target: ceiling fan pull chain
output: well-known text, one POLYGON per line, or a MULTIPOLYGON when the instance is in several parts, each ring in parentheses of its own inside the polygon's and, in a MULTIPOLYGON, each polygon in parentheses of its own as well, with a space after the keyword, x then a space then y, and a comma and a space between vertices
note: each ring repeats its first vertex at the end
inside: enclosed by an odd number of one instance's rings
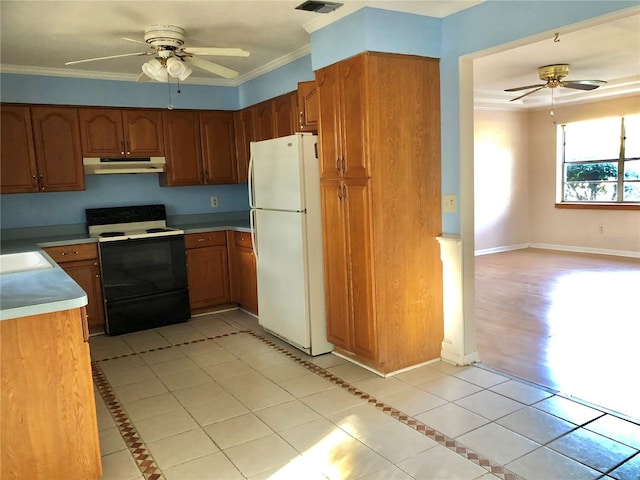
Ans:
POLYGON ((171 79, 167 78, 168 92, 169 103, 167 107, 169 111, 170 110, 173 110, 174 107, 172 103, 171 94, 170 80, 171 79))

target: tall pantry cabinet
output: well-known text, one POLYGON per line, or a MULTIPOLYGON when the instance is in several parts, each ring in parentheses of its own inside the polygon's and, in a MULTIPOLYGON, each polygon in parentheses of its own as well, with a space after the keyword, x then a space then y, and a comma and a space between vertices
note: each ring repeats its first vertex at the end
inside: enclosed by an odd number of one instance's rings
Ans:
POLYGON ((385 374, 439 358, 443 336, 442 273, 439 245, 436 238, 441 232, 439 64, 437 59, 405 55, 366 52, 316 71, 316 80, 318 89, 322 203, 328 338, 336 347, 336 352, 385 374))

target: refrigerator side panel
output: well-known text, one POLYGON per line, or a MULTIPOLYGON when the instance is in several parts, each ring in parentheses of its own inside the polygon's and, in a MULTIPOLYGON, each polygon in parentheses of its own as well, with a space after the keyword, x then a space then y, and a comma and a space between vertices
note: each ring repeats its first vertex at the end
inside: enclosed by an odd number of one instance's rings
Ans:
POLYGON ((310 349, 310 333, 308 287, 305 214, 301 213, 267 210, 255 210, 256 237, 258 256, 257 274, 258 288, 259 322, 263 327, 299 347, 310 349))
POLYGON ((311 355, 317 355, 333 351, 334 347, 327 339, 326 311, 325 294, 322 223, 320 183, 320 171, 319 160, 316 155, 317 136, 308 136, 303 139, 304 190, 307 209, 306 222, 307 229, 306 234, 307 246, 308 284, 308 291, 310 318, 311 355))
POLYGON ((282 210, 300 211, 305 209, 303 183, 304 179, 302 166, 300 162, 301 154, 301 134, 284 137, 252 143, 251 148, 253 179, 252 185, 253 186, 254 208, 282 210))

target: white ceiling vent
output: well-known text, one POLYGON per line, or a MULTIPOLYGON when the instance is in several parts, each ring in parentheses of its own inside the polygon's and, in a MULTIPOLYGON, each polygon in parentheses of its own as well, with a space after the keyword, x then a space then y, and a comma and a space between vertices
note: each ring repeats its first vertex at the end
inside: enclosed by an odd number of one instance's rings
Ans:
POLYGON ((319 1, 313 0, 308 0, 296 7, 297 9, 319 13, 328 13, 334 11, 344 4, 339 3, 319 1))

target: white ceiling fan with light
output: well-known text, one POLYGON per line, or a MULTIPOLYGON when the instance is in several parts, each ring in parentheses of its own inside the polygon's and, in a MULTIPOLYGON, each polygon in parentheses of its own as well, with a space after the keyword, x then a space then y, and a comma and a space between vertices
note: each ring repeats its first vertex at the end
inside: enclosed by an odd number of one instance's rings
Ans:
POLYGON ((136 81, 144 81, 155 80, 161 82, 168 82, 169 78, 176 78, 182 82, 193 72, 191 66, 204 70, 227 79, 234 79, 240 74, 236 71, 213 62, 198 57, 203 56, 220 56, 247 57, 251 53, 239 48, 205 47, 184 47, 185 31, 182 27, 168 25, 153 25, 145 28, 144 41, 127 38, 122 39, 132 42, 148 44, 152 51, 130 53, 65 62, 65 66, 88 62, 135 56, 154 56, 154 58, 142 64, 142 72, 136 81))

